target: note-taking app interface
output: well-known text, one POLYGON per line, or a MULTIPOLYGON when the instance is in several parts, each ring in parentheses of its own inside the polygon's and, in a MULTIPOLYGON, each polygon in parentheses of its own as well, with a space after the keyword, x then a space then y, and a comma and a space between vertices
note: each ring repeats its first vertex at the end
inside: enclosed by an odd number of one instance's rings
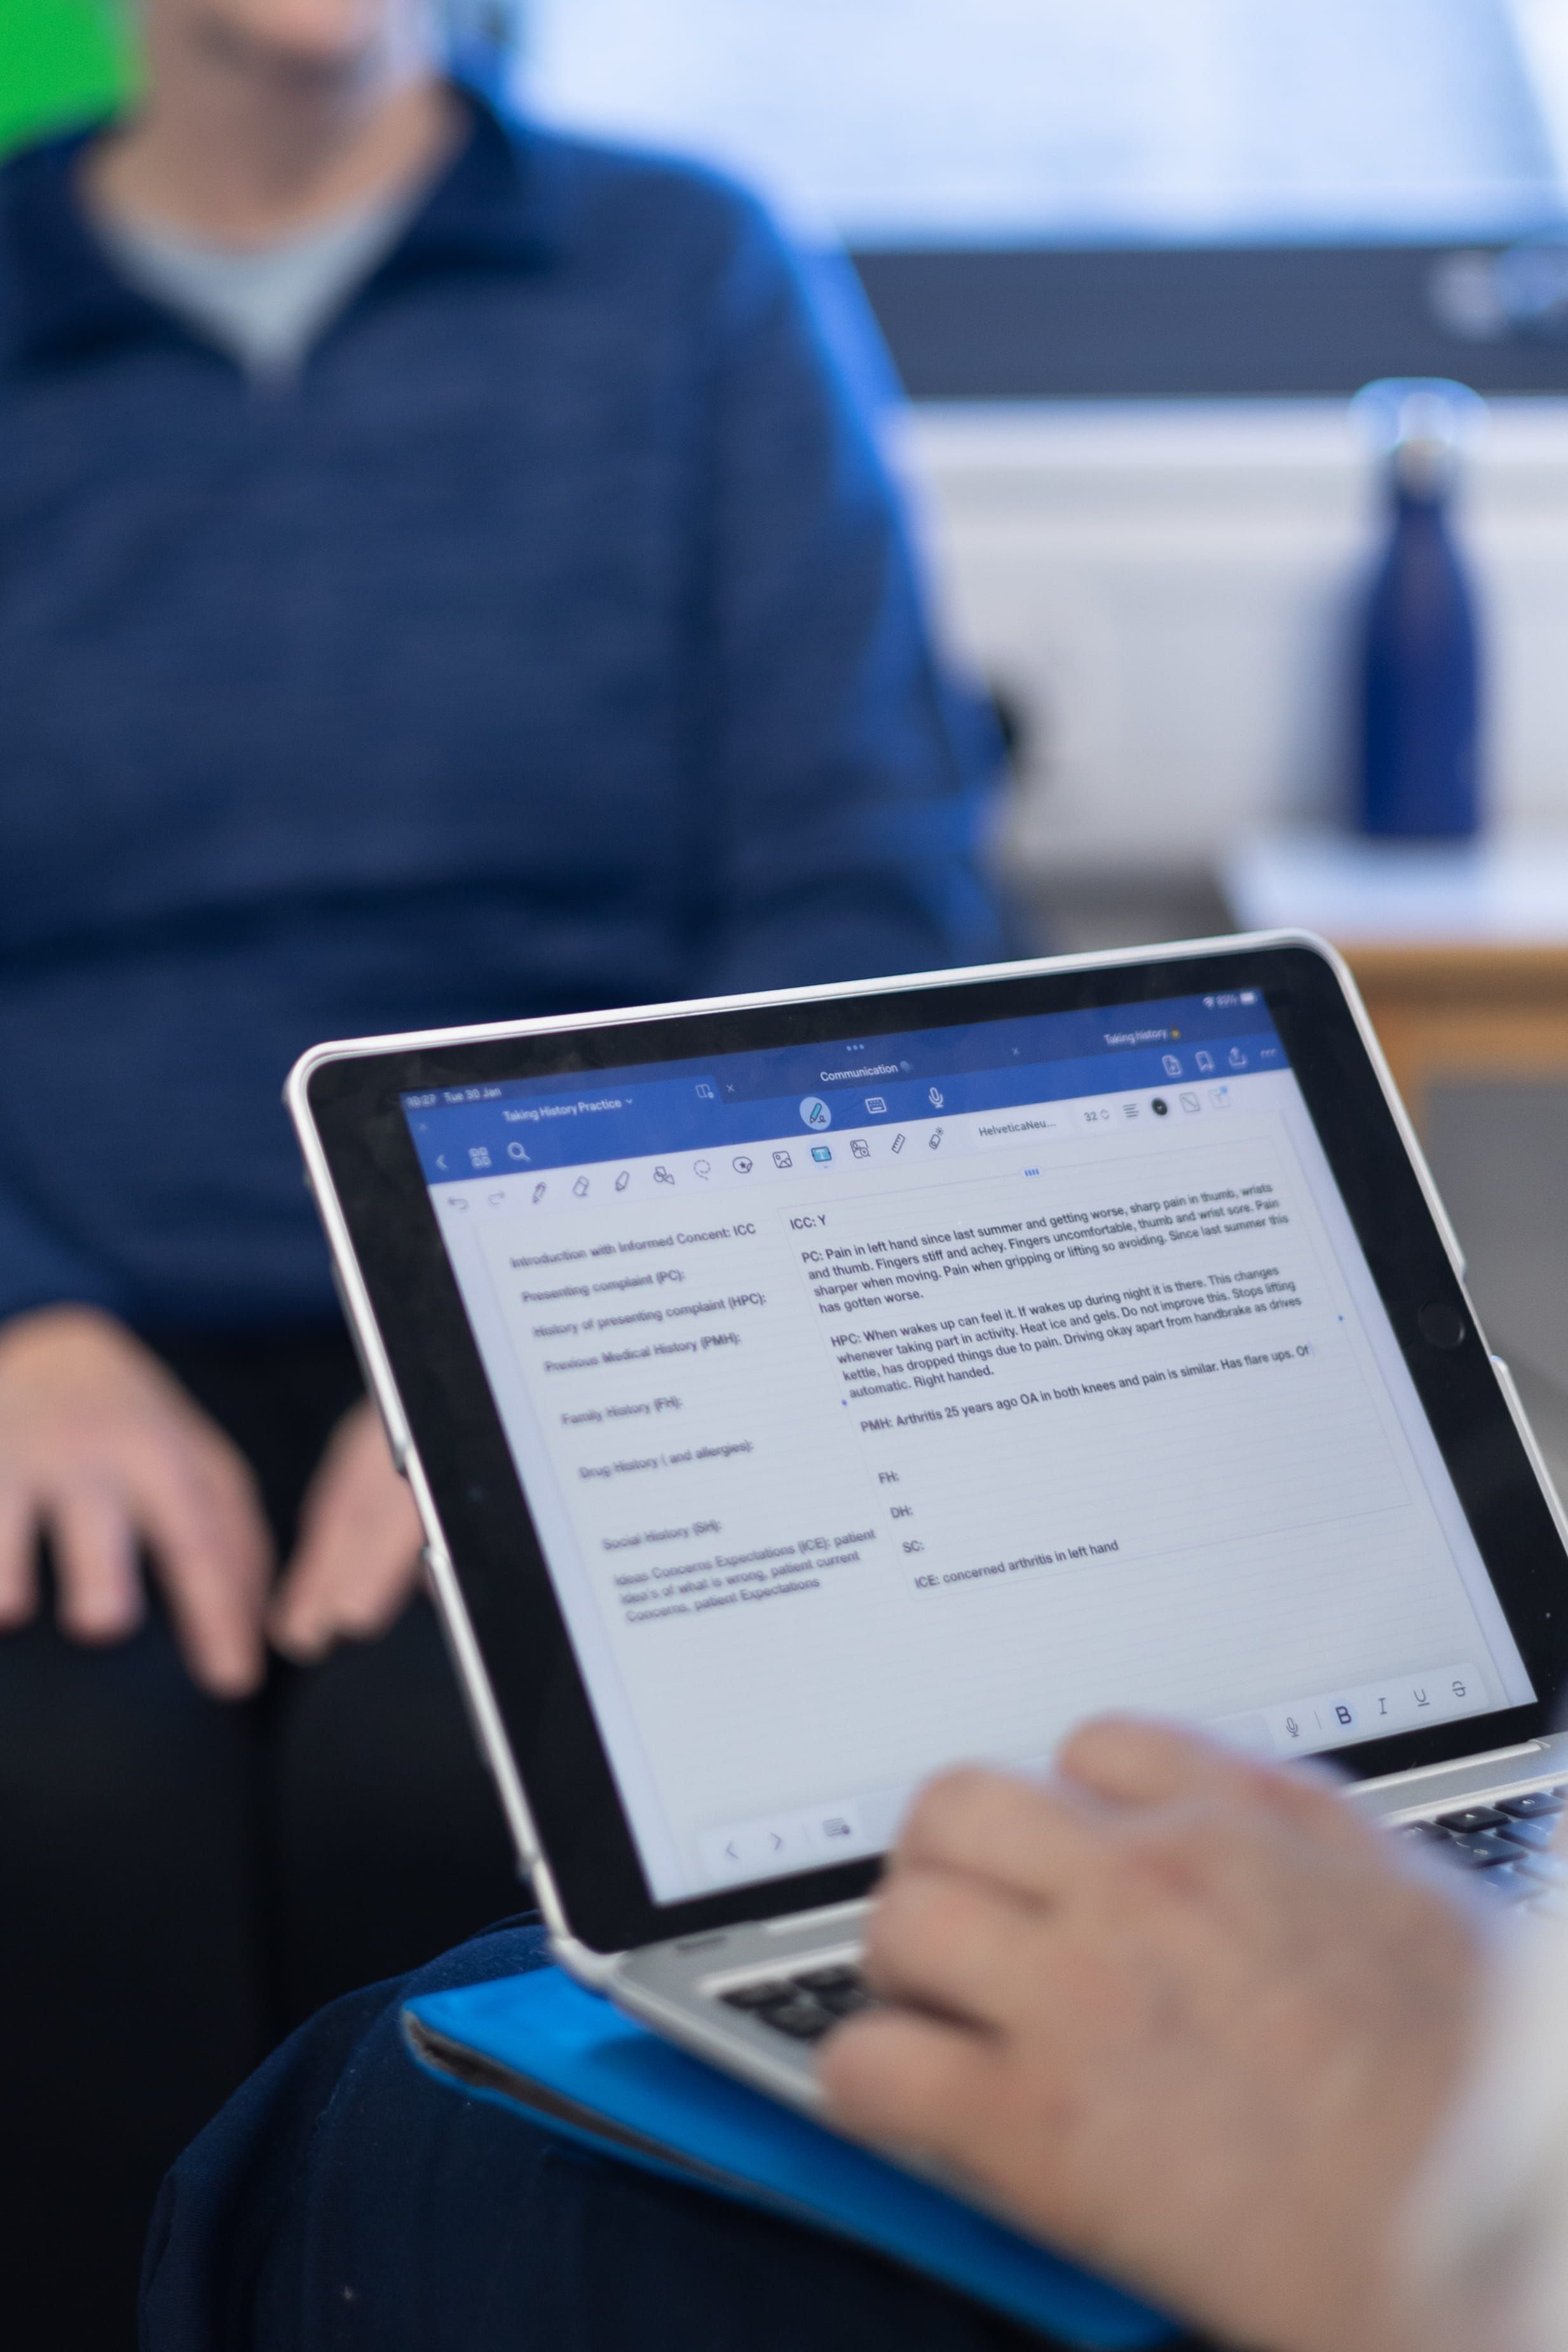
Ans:
POLYGON ((913 1791, 935 1769, 964 1758, 1040 1769, 1074 1721, 1109 1706, 1173 1713, 1281 1758, 1524 1703, 1533 1695, 1265 1005, 1252 991, 643 1067, 583 1079, 502 1082, 404 1097, 411 1130, 654 1898, 663 1901, 884 1851, 913 1791))

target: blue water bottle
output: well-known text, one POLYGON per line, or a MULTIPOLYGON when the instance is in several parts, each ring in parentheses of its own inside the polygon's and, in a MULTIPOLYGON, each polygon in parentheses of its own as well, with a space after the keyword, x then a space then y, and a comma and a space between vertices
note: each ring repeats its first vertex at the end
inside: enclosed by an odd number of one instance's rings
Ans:
POLYGON ((1474 835, 1479 824, 1479 657, 1473 596, 1449 528, 1448 505, 1461 455, 1484 415, 1484 404, 1465 386, 1437 380, 1394 380, 1368 385, 1355 402, 1384 454, 1390 502, 1390 538, 1365 605, 1362 660, 1357 819, 1364 832, 1385 837, 1457 839, 1474 835))

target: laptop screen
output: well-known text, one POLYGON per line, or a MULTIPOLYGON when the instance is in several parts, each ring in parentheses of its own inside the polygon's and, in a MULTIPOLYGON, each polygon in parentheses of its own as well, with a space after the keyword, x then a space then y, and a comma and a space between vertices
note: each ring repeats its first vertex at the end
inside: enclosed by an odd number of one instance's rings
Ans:
POLYGON ((1112 1706, 1186 1717, 1274 1759, 1318 1751, 1526 1703, 1535 1696, 1261 995, 1239 991, 625 1069, 404 1094, 402 1107, 653 1898, 661 1904, 883 1852, 915 1789, 936 1769, 966 1758, 1042 1769, 1073 1722, 1112 1706))

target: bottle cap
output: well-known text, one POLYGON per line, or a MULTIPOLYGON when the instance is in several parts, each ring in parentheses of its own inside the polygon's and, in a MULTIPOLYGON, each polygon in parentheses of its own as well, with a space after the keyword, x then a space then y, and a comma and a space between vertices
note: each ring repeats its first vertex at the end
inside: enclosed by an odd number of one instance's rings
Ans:
POLYGON ((1351 413, 1378 454, 1389 460, 1398 484, 1417 495, 1437 496, 1451 484, 1461 458, 1479 445, 1490 417, 1485 401, 1470 388, 1456 381, 1434 378, 1394 378, 1373 381, 1354 396, 1351 413))

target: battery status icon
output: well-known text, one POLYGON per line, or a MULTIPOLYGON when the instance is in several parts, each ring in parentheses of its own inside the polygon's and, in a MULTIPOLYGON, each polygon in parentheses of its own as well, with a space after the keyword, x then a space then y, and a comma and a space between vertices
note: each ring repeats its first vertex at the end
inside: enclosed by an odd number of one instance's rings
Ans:
POLYGON ((1243 1004, 1250 1005, 1258 1002, 1257 991, 1241 991, 1239 994, 1239 1002, 1243 1004))

